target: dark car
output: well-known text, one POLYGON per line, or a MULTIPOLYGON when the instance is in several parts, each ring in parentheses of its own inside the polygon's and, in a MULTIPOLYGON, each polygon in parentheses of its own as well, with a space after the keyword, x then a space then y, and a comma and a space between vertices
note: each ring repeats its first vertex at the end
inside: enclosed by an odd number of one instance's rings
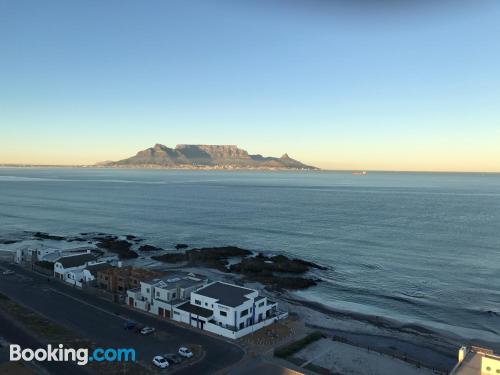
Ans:
POLYGON ((132 321, 126 321, 123 326, 125 330, 131 330, 135 328, 136 327, 136 323, 132 321))
POLYGON ((134 328, 134 332, 136 333, 140 333, 143 328, 145 328, 145 325, 143 324, 136 323, 135 327, 134 328))
POLYGON ((173 353, 168 353, 163 355, 163 357, 167 359, 169 363, 174 364, 178 364, 182 362, 183 358, 177 354, 173 353))

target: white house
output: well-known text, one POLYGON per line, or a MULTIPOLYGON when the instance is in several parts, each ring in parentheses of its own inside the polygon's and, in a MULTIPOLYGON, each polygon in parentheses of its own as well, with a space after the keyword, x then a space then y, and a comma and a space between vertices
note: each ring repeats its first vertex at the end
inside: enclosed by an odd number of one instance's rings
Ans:
POLYGON ((287 313, 279 311, 276 303, 263 296, 260 296, 257 290, 217 281, 209 284, 191 293, 190 301, 174 307, 172 319, 177 321, 230 338, 234 339, 244 336, 287 316, 287 313))
POLYGON ((54 277, 67 282, 71 284, 74 284, 81 281, 82 276, 80 275, 87 266, 97 263, 94 255, 90 254, 90 251, 86 253, 62 257, 57 260, 54 264, 54 277))
POLYGON ((131 289, 127 291, 127 299, 128 305, 146 311, 150 312, 161 317, 167 318, 171 317, 173 307, 189 299, 192 292, 206 284, 208 281, 206 277, 191 273, 176 272, 157 278, 141 281, 139 288, 131 289))
POLYGON ((81 287, 85 285, 93 285, 97 277, 97 272, 101 270, 112 268, 113 266, 109 263, 100 259, 98 263, 88 263, 88 265, 83 268, 79 267, 76 267, 71 270, 67 272, 65 281, 71 284, 76 286, 81 287))

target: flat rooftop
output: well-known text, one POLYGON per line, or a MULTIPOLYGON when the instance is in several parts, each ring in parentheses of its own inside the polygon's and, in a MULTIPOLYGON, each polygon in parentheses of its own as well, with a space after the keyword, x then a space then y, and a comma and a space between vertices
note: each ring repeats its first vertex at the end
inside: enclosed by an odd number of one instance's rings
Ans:
POLYGON ((194 293, 207 297, 215 299, 219 302, 217 303, 230 307, 235 307, 240 305, 249 299, 246 295, 256 292, 255 290, 231 284, 220 282, 215 282, 202 288, 194 293))
POLYGON ((177 309, 188 312, 195 315, 201 316, 205 318, 209 318, 213 316, 213 311, 206 309, 202 307, 190 304, 190 302, 187 302, 183 304, 175 307, 177 308, 177 309))
POLYGON ((200 275, 184 272, 176 272, 157 277, 151 278, 145 281, 146 282, 156 287, 168 289, 176 287, 186 288, 198 285, 206 280, 206 277, 200 275))

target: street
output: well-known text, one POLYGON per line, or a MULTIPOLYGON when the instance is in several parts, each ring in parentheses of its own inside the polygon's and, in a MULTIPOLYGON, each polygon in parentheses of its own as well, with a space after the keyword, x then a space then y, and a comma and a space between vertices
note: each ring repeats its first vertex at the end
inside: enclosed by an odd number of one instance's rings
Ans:
POLYGON ((202 374, 213 373, 239 361, 243 355, 243 350, 237 346, 220 339, 214 338, 155 318, 114 303, 106 301, 77 289, 52 280, 48 283, 47 278, 31 272, 14 265, 3 264, 4 267, 15 271, 14 275, 0 275, 0 292, 12 299, 44 315, 50 319, 103 346, 118 348, 135 348, 137 355, 137 360, 149 366, 153 357, 168 352, 177 352, 179 346, 189 344, 201 345, 206 353, 205 357, 200 361, 175 373, 182 374, 202 374), (127 319, 156 328, 155 335, 144 336, 124 329, 123 324, 127 319))

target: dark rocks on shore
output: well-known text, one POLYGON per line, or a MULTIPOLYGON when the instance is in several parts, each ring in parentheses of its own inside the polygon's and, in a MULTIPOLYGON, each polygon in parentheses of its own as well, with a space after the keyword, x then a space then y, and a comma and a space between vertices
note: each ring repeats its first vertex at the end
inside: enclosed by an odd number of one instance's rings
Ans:
POLYGON ((187 257, 185 253, 167 253, 162 255, 156 256, 152 256, 151 258, 155 260, 170 263, 176 263, 185 262, 187 261, 187 257))
POLYGON ((69 242, 87 242, 87 239, 80 237, 76 237, 72 238, 66 240, 69 242))
POLYGON ((227 268, 227 259, 233 257, 245 257, 251 255, 251 251, 233 246, 227 246, 223 247, 199 248, 188 250, 182 253, 169 253, 158 256, 154 256, 151 258, 160 261, 174 263, 183 262, 187 262, 193 265, 200 265, 221 270, 225 272, 230 272, 227 268))
POLYGON ((318 280, 300 276, 312 268, 325 269, 313 263, 296 259, 291 259, 283 255, 279 255, 268 257, 262 254, 252 257, 252 252, 248 250, 232 246, 221 247, 205 248, 187 250, 186 252, 170 253, 151 257, 159 261, 171 263, 186 262, 191 265, 203 266, 220 270, 226 272, 231 272, 243 275, 247 280, 259 282, 273 289, 304 289, 317 284, 318 280), (242 258, 240 262, 228 267, 228 259, 237 257, 242 258), (289 276, 289 274, 295 274, 298 276, 289 276))
POLYGON ((178 250, 183 249, 187 249, 188 247, 188 245, 187 244, 179 243, 180 244, 176 244, 175 247, 178 250))
POLYGON ((140 246, 138 250, 144 252, 159 251, 163 250, 162 248, 146 244, 147 245, 144 245, 140 246))
POLYGON ((2 240, 1 239, 0 244, 8 245, 9 244, 13 244, 19 242, 21 242, 21 240, 2 240))
POLYGON ((97 242, 97 247, 114 253, 118 254, 120 259, 128 259, 137 258, 138 254, 135 251, 131 250, 132 243, 128 241, 119 239, 115 236, 106 236, 104 237, 96 238, 97 242))
POLYGON ((36 232, 34 235, 35 238, 45 240, 53 240, 60 241, 65 240, 65 237, 52 235, 42 232, 36 232))

